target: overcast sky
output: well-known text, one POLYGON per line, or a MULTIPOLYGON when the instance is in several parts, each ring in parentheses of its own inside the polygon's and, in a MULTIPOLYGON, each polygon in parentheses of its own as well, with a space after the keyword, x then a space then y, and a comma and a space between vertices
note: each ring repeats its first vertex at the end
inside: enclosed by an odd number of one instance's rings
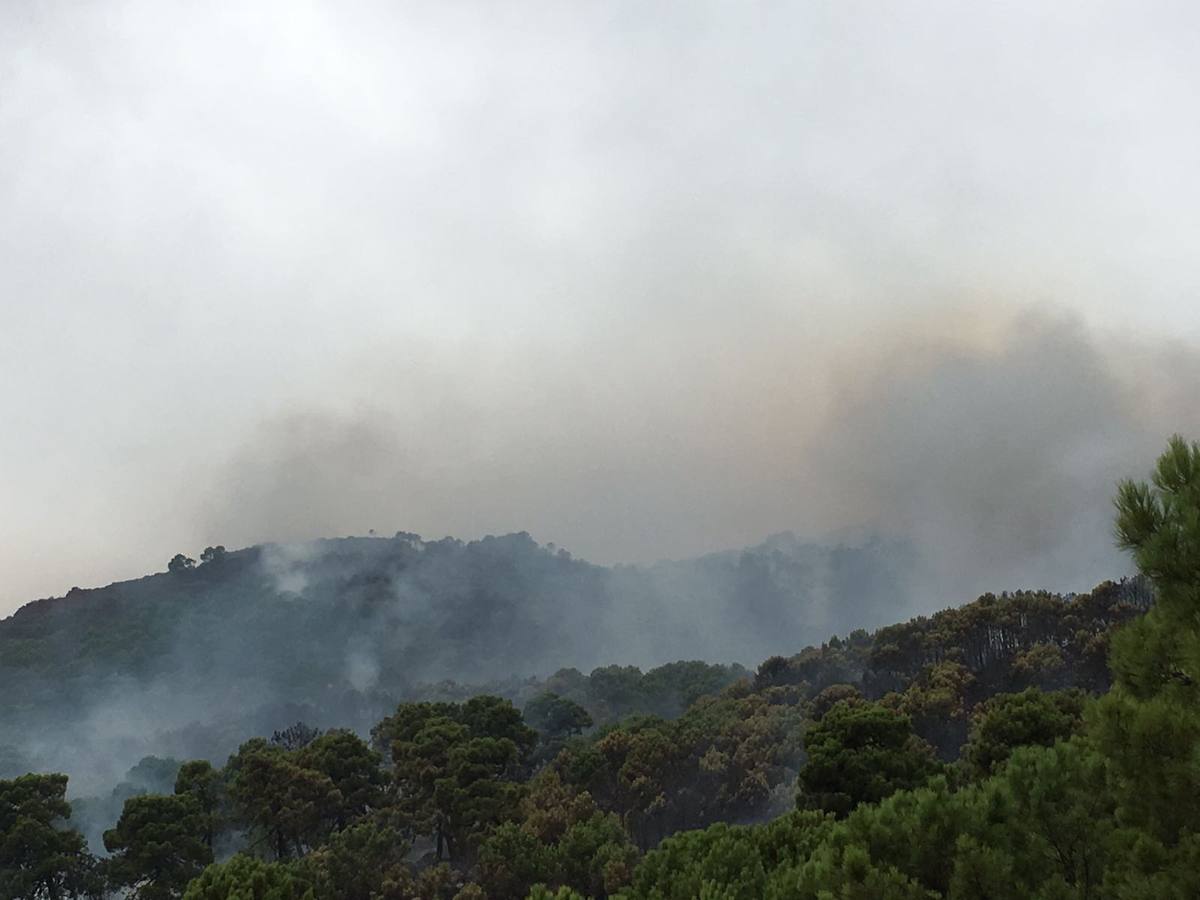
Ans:
POLYGON ((468 537, 523 529, 599 562, 650 560, 748 544, 787 527, 812 536, 865 524, 910 536, 957 574, 953 587, 1088 586, 1115 567, 1107 521, 1113 479, 1146 471, 1167 434, 1196 428, 1200 330, 1199 11, 1194 3, 561 3, 182 3, 0 3, 0 615, 33 598, 160 570, 177 550, 399 529, 468 537))

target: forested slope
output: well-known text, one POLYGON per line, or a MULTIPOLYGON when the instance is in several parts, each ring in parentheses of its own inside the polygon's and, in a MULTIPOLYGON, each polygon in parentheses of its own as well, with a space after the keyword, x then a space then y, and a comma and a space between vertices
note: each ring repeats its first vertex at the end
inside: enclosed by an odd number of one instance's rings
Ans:
MULTIPOLYGON (((144 758, 111 793, 74 801, 71 821, 108 860, 95 858, 61 831, 59 888, 81 891, 142 884, 177 896, 208 861, 242 853, 192 885, 190 897, 225 897, 246 879, 275 883, 284 898, 316 889, 318 897, 523 897, 537 883, 560 884, 598 898, 626 888, 657 897, 654 879, 676 881, 676 872, 661 872, 663 856, 728 839, 759 850, 757 832, 727 832, 727 824, 764 821, 784 814, 798 804, 841 811, 941 773, 960 784, 989 774, 1014 743, 1050 741, 1079 731, 1085 694, 1107 690, 1106 650, 1113 629, 1142 615, 1152 600, 1146 581, 1136 578, 1072 597, 1031 592, 996 596, 872 632, 860 629, 789 656, 769 657, 754 672, 698 662, 673 663, 644 672, 629 666, 596 667, 589 675, 568 667, 545 679, 518 679, 474 688, 454 682, 423 685, 427 700, 402 702, 360 736, 305 724, 247 740, 226 760, 180 762, 156 757, 144 758), (859 768, 845 765, 846 747, 863 741, 883 749, 859 768), (643 865, 640 858, 674 833, 711 826, 719 829, 654 852, 643 865), (176 856, 159 859, 165 833, 176 856), (345 886, 351 869, 362 890, 345 886)), ((27 775, 0 785, 13 810, 30 791, 41 798, 47 821, 64 814, 65 779, 27 775)))
POLYGON ((852 546, 817 546, 784 534, 752 549, 645 567, 600 567, 518 533, 466 543, 452 539, 431 542, 403 532, 392 538, 347 538, 284 546, 270 545, 229 552, 211 547, 196 565, 180 555, 166 573, 31 603, 0 623, 0 744, 32 765, 60 769, 96 784, 120 774, 144 754, 225 755, 247 734, 274 730, 302 718, 364 731, 400 699, 457 690, 443 681, 477 685, 498 680, 505 695, 520 693, 523 680, 572 666, 584 671, 611 664, 652 666, 686 658, 752 665, 773 652, 790 652, 848 627, 888 621, 882 609, 911 600, 911 556, 903 547, 875 540, 852 546))

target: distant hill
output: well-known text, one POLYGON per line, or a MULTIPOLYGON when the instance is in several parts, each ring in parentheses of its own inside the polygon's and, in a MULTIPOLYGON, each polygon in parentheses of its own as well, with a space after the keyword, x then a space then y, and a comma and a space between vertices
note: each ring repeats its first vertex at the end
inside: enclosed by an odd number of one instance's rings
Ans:
POLYGON ((598 567, 521 533, 468 542, 401 533, 392 538, 340 538, 295 545, 264 545, 233 551, 189 568, 30 603, 0 623, 0 726, 36 757, 53 763, 86 747, 96 755, 128 756, 147 734, 160 734, 180 753, 214 742, 213 724, 238 735, 305 713, 333 723, 356 725, 427 684, 447 679, 475 684, 617 663, 650 666, 682 658, 753 664, 771 654, 791 654, 834 633, 894 621, 911 613, 914 560, 905 546, 873 539, 854 546, 824 546, 781 534, 756 547, 649 566, 598 567))

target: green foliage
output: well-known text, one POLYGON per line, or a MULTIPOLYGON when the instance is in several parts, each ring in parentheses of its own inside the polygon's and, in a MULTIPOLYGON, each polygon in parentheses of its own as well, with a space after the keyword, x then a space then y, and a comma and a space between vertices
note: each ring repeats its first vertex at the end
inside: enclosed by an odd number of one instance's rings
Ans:
POLYGON ((179 767, 174 788, 176 795, 192 797, 201 818, 201 833, 205 844, 211 851, 226 823, 223 811, 227 798, 226 791, 221 772, 217 770, 206 760, 194 760, 185 763, 179 767))
POLYGON ((843 817, 861 803, 876 803, 896 791, 916 787, 938 771, 939 767, 929 746, 914 736, 907 716, 878 704, 842 702, 836 705, 805 733, 806 762, 799 775, 800 791, 796 802, 802 807, 824 810, 843 817))
POLYGON ((294 753, 295 764, 305 769, 319 773, 329 779, 338 794, 335 804, 325 812, 332 829, 339 830, 381 806, 384 800, 385 776, 381 768, 381 756, 353 732, 338 730, 321 735, 294 753))
POLYGON ((561 885, 576 889, 593 898, 603 898, 629 882, 638 856, 618 816, 598 810, 588 792, 578 792, 564 782, 551 770, 544 770, 534 780, 520 806, 518 819, 498 826, 481 845, 478 856, 478 869, 481 882, 493 898, 524 898, 534 884, 561 885))
POLYGON ((542 885, 535 885, 528 895, 527 900, 585 900, 584 896, 570 888, 566 887, 560 887, 557 891, 553 891, 542 885))
POLYGON ((599 809, 590 794, 564 782, 557 771, 552 766, 543 769, 527 783, 525 794, 520 803, 519 815, 524 829, 545 843, 555 843, 575 824, 589 818, 599 809))
POLYGON ((685 832, 667 839, 656 849, 650 852, 636 871, 632 886, 623 896, 633 900, 690 900, 700 896, 706 885, 719 884, 728 888, 734 900, 755 900, 762 897, 766 881, 766 872, 755 834, 751 829, 735 827, 720 823, 701 831, 685 832))
POLYGON ((0 896, 14 900, 32 900, 99 896, 101 883, 96 871, 95 861, 87 851, 85 840, 79 832, 62 826, 72 811, 65 799, 67 776, 59 774, 28 774, 12 780, 0 781, 0 896))
POLYGON ((962 749, 962 764, 969 777, 980 778, 993 773, 1006 761, 1016 747, 1031 745, 1049 746, 1058 740, 1065 740, 1081 730, 1084 696, 1078 691, 1045 693, 1032 688, 1017 694, 999 694, 987 700, 975 710, 968 742, 962 749))
POLYGON ((521 758, 527 755, 536 743, 537 734, 525 724, 521 714, 509 700, 495 696, 484 695, 473 697, 462 705, 458 718, 470 731, 473 736, 510 741, 521 758))
POLYGON ((230 760, 226 770, 231 775, 229 790, 236 818, 251 831, 251 848, 279 860, 302 855, 319 843, 346 809, 345 800, 335 784, 325 773, 300 765, 289 752, 258 738, 244 744, 230 760))
POLYGON ((197 878, 190 883, 183 895, 183 900, 315 900, 310 884, 288 863, 268 862, 239 853, 226 862, 211 865, 197 878))
POLYGON ((561 838, 557 847, 561 870, 560 878, 565 884, 581 891, 589 897, 603 898, 629 883, 639 855, 616 815, 597 811, 588 819, 574 823, 561 838))
POLYGON ((1067 896, 1093 897, 1102 879, 1113 847, 1114 809, 1113 797, 1107 789, 1107 760, 1085 741, 1075 740, 1048 747, 1028 747, 1016 749, 1002 774, 985 788, 984 802, 1003 810, 1004 827, 989 831, 990 845, 1005 847, 1013 860, 1013 870, 1021 884, 1026 884, 1031 895, 1049 885, 1063 883, 1072 891, 1067 896))
POLYGON ((584 708, 570 699, 561 697, 553 692, 545 692, 532 699, 525 707, 523 714, 525 721, 543 736, 543 740, 550 742, 560 740, 572 735, 576 735, 593 726, 593 719, 584 708))
POLYGON ((132 900, 164 900, 180 896, 188 883, 213 861, 211 846, 206 840, 208 821, 196 797, 186 793, 178 796, 145 795, 128 798, 116 827, 104 833, 105 847, 112 855, 107 864, 107 872, 111 885, 126 890, 132 900))
POLYGON ((922 671, 947 661, 963 664, 974 679, 970 695, 977 697, 1034 686, 1059 688, 1073 686, 1096 692, 1106 689, 1109 683, 1104 636, 1115 627, 1132 620, 1145 611, 1151 595, 1141 577, 1116 583, 1107 581, 1088 593, 1067 598, 1045 592, 1020 592, 998 595, 986 594, 973 603, 877 630, 864 663, 863 685, 872 696, 905 689, 922 671))
POLYGON ((698 896, 760 897, 765 895, 770 873, 780 867, 793 865, 810 855, 821 843, 833 822, 820 813, 805 811, 790 813, 766 825, 752 828, 718 823, 703 831, 682 832, 667 839, 647 854, 634 873, 632 883, 619 895, 628 900, 681 900, 698 896))
POLYGON ((561 669, 545 681, 543 693, 552 693, 582 706, 593 720, 602 726, 614 724, 627 717, 637 715, 653 715, 670 718, 679 716, 700 697, 715 694, 744 677, 747 672, 740 666, 713 665, 699 661, 677 661, 645 671, 633 666, 602 666, 585 675, 575 669, 561 669))
POLYGON ((423 703, 403 704, 372 731, 375 743, 390 750, 396 806, 412 833, 434 838, 437 858, 456 858, 478 843, 487 829, 515 815, 522 791, 515 779, 519 764, 536 742, 536 733, 527 727, 510 701, 485 696, 473 698, 464 705, 423 703))
POLYGON ((1100 746, 1112 761, 1114 787, 1118 793, 1120 821, 1141 829, 1170 852, 1200 832, 1200 806, 1180 799, 1197 796, 1200 783, 1200 577, 1200 446, 1175 436, 1159 460, 1150 483, 1122 482, 1117 495, 1117 534, 1121 545, 1132 551, 1140 569, 1154 581, 1157 603, 1144 617, 1118 632, 1112 640, 1111 662, 1115 677, 1115 688, 1097 704, 1088 719, 1100 746))
POLYGON ((490 900, 522 900, 534 884, 558 881, 559 861, 554 849, 512 822, 499 825, 482 844, 479 850, 478 865, 482 883, 486 884, 490 900))
POLYGON ((297 866, 312 887, 315 900, 401 900, 415 895, 415 881, 404 859, 410 847, 395 829, 372 822, 361 822, 332 835, 329 841, 303 859, 297 866))
POLYGON ((813 720, 819 720, 834 706, 843 701, 851 703, 859 702, 864 699, 858 687, 848 684, 835 684, 821 690, 813 699, 810 709, 810 715, 813 720))
POLYGON ((1132 551, 1140 569, 1153 580, 1158 600, 1155 606, 1138 625, 1114 641, 1113 666, 1122 689, 1141 698, 1171 691, 1182 700, 1195 699, 1200 671, 1200 514, 1200 444, 1189 444, 1176 435, 1159 461, 1150 484, 1127 481, 1120 485, 1117 498, 1117 535, 1122 546, 1132 551))
POLYGON ((773 800, 773 792, 793 778, 800 754, 799 737, 804 710, 796 704, 797 697, 786 688, 773 688, 758 692, 740 691, 735 684, 721 696, 701 698, 681 719, 670 721, 652 717, 635 718, 600 733, 593 741, 570 743, 553 764, 565 782, 589 793, 600 807, 617 813, 638 846, 646 849, 677 830, 706 826, 716 821, 761 815, 773 800))
POLYGON ((1122 820, 1145 830, 1170 846, 1188 833, 1200 833, 1200 809, 1191 802, 1180 802, 1180 798, 1200 796, 1200 727, 1194 707, 1182 706, 1166 695, 1138 701, 1121 692, 1112 692, 1089 710, 1088 723, 1098 743, 1112 763, 1114 785, 1119 792, 1122 820))
POLYGON ((706 831, 678 834, 647 855, 624 896, 628 900, 672 900, 702 896, 741 898, 918 898, 943 897, 961 900, 1055 896, 1059 885, 1069 897, 1095 896, 1113 842, 1111 828, 1095 827, 1095 819, 1112 821, 1106 797, 1102 759, 1081 744, 1061 744, 1051 748, 1026 748, 1017 752, 1005 772, 979 787, 952 792, 944 778, 935 778, 924 788, 896 792, 878 804, 863 804, 837 822, 812 812, 797 813, 764 827, 736 828, 717 824, 706 831))
POLYGON ((934 665, 923 668, 902 694, 889 694, 885 701, 910 717, 916 734, 931 744, 942 759, 953 759, 966 737, 970 710, 970 699, 976 679, 967 667, 958 662, 944 661, 934 665))

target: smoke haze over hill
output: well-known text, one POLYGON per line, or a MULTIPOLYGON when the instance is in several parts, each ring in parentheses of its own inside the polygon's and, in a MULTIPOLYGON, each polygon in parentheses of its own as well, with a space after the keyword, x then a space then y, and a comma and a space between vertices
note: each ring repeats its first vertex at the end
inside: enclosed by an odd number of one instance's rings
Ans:
POLYGON ((1197 376, 1194 246, 1200 129, 1185 110, 1195 95, 1197 11, 1170 4, 977 10, 946 2, 893 11, 857 4, 732 7, 720 3, 561 5, 264 3, 234 12, 128 0, 82 10, 73 4, 5 5, 0 16, 0 266, 0 607, 149 571, 180 550, 401 529, 467 537, 524 530, 601 563, 679 558, 749 544, 786 528, 810 536, 874 525, 916 545, 948 592, 1032 582, 1076 588, 1124 565, 1108 548, 1107 504, 1115 474, 1141 470, 1166 433, 1192 427, 1197 376))
POLYGON ((914 563, 909 548, 876 540, 822 547, 782 534, 755 548, 644 568, 596 566, 517 534, 468 543, 401 534, 391 538, 355 538, 258 547, 232 552, 198 566, 31 604, 0 624, 0 670, 7 688, 0 710, 0 766, 11 766, 13 753, 30 768, 67 770, 84 789, 110 783, 145 754, 222 759, 246 733, 268 733, 301 718, 364 730, 401 697, 427 695, 448 678, 462 684, 498 683, 519 696, 527 678, 615 664, 650 667, 686 658, 754 664, 770 654, 792 653, 835 632, 882 624, 898 611, 919 605, 913 593, 914 563))
POLYGON ((1129 565, 1112 546, 1110 497, 1117 478, 1140 469, 1169 431, 1196 418, 1183 393, 1157 390, 1196 369, 1196 356, 1184 347, 1152 351, 1090 332, 1077 319, 1030 313, 978 340, 901 338, 860 359, 845 358, 806 379, 804 359, 757 358, 753 346, 725 348, 740 361, 727 367, 691 365, 670 380, 648 381, 635 374, 640 360, 629 357, 602 394, 586 390, 591 371, 556 378, 532 353, 516 380, 455 391, 452 372, 407 373, 404 396, 441 398, 436 410, 381 402, 357 413, 307 412, 268 422, 242 445, 220 476, 227 487, 207 498, 202 533, 240 544, 267 535, 289 540, 402 525, 433 534, 458 520, 469 533, 500 532, 517 513, 532 534, 604 562, 645 561, 754 542, 771 531, 793 530, 815 538, 863 528, 912 545, 923 563, 925 593, 940 598, 1037 585, 1063 590, 1086 589, 1095 579, 1125 574, 1129 565), (544 419, 546 409, 560 410, 562 418, 544 419))

